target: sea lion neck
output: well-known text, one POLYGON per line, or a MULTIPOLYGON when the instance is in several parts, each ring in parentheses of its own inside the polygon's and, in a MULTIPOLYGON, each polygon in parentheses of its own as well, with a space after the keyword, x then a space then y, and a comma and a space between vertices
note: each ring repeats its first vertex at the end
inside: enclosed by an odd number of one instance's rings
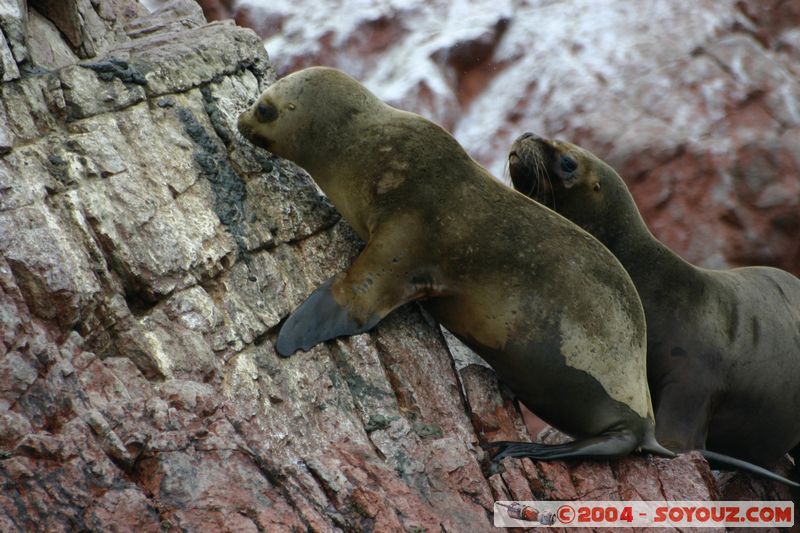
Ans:
POLYGON ((306 170, 324 191, 331 186, 334 180, 341 180, 343 171, 348 166, 345 153, 349 147, 342 140, 357 138, 357 132, 361 132, 368 128, 377 109, 372 108, 377 104, 383 106, 382 102, 369 102, 367 110, 354 110, 337 120, 315 121, 304 131, 297 135, 298 139, 297 144, 304 146, 289 158, 306 170))
POLYGON ((679 274, 684 276, 694 274, 696 269, 662 243, 646 229, 637 236, 630 235, 620 239, 610 249, 617 257, 629 273, 637 287, 646 285, 646 280, 655 278, 653 263, 658 263, 659 270, 658 279, 670 278, 679 274))
POLYGON ((369 180, 369 174, 365 171, 363 162, 373 150, 374 140, 362 133, 371 129, 375 116, 389 108, 379 101, 366 101, 362 104, 368 109, 352 113, 346 120, 337 122, 335 127, 325 127, 327 122, 317 125, 313 133, 305 132, 304 138, 314 137, 311 142, 306 141, 307 146, 313 146, 312 150, 303 151, 302 157, 297 157, 295 162, 308 172, 315 182, 346 220, 364 240, 368 240, 371 224, 365 214, 370 212, 369 207, 373 200, 369 180))
POLYGON ((601 240, 625 267, 640 292, 648 290, 671 279, 685 279, 699 274, 698 270, 671 250, 654 236, 648 228, 635 203, 631 194, 620 177, 619 186, 614 192, 614 213, 605 219, 606 228, 601 240), (658 266, 657 271, 654 267, 655 262, 658 266))
POLYGON ((338 152, 319 162, 329 168, 307 169, 323 191, 361 237, 367 239, 378 223, 370 216, 379 207, 387 212, 395 211, 397 205, 405 205, 406 211, 417 213, 423 218, 438 210, 452 193, 466 187, 482 187, 495 185, 496 180, 475 163, 457 142, 441 127, 422 117, 385 105, 358 122, 358 134, 348 134, 349 143, 340 143, 338 152), (426 172, 414 172, 415 168, 423 168, 426 172), (414 194, 418 190, 424 190, 426 194, 414 194))

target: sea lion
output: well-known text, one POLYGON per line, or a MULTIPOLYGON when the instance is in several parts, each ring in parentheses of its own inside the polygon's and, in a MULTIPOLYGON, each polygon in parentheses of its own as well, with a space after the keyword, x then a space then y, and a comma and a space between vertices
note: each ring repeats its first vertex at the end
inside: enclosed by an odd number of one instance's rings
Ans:
POLYGON ((652 406, 646 382, 644 314, 632 283, 619 262, 595 239, 575 225, 498 181, 476 163, 446 130, 423 117, 388 106, 351 77, 335 69, 316 67, 290 74, 271 85, 239 119, 238 129, 245 138, 281 157, 289 159, 306 169, 346 220, 367 244, 350 267, 319 286, 290 316, 280 329, 275 348, 283 357, 333 338, 367 332, 396 307, 420 299, 432 316, 485 359, 525 406, 577 440, 566 444, 549 446, 535 443, 492 443, 501 456, 526 456, 539 459, 619 457, 638 449, 672 457, 654 438, 652 406))
POLYGON ((647 320, 648 379, 655 409, 657 440, 674 451, 707 450, 706 457, 724 465, 730 456, 763 466, 772 466, 800 441, 800 281, 788 272, 768 267, 751 267, 717 271, 695 267, 670 250, 649 232, 622 178, 608 165, 588 151, 572 144, 525 133, 514 142, 508 158, 510 174, 515 188, 549 206, 594 235, 610 249, 628 271, 641 297, 647 320))

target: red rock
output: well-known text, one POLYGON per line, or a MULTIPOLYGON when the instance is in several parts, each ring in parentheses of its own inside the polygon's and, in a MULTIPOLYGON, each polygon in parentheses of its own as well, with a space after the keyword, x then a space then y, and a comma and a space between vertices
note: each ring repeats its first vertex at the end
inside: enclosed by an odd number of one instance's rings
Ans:
POLYGON ((29 421, 23 416, 13 411, 0 412, 0 447, 7 449, 13 448, 19 441, 22 437, 30 433, 31 429, 29 421))
POLYGON ((501 464, 504 470, 501 475, 503 481, 508 491, 508 500, 530 501, 535 499, 526 475, 529 471, 523 467, 532 463, 524 460, 520 461, 513 459, 504 459, 501 464))
POLYGON ((513 402, 508 398, 501 395, 496 378, 492 370, 482 366, 470 365, 461 371, 461 379, 472 414, 472 422, 478 433, 488 442, 510 440, 525 440, 526 433, 516 416, 513 402))
POLYGON ((579 462, 571 468, 572 481, 579 500, 610 500, 627 499, 620 494, 620 488, 626 488, 627 480, 621 476, 619 471, 604 462, 593 463, 579 462))
POLYGON ((20 354, 16 352, 10 352, 5 355, 0 363, 0 392, 5 400, 0 406, 4 406, 7 409, 10 405, 13 402, 33 384, 37 377, 37 371, 34 365, 20 354))
POLYGON ((554 461, 552 462, 542 462, 535 464, 539 472, 538 477, 541 483, 541 488, 539 492, 534 486, 534 493, 538 494, 540 498, 548 500, 574 500, 578 498, 578 494, 575 488, 568 465, 560 461, 554 461))
POLYGON ((93 502, 87 510, 87 525, 97 530, 107 531, 122 530, 121 526, 145 533, 159 533, 163 531, 162 524, 156 509, 142 492, 134 489, 119 490, 109 491, 93 502))

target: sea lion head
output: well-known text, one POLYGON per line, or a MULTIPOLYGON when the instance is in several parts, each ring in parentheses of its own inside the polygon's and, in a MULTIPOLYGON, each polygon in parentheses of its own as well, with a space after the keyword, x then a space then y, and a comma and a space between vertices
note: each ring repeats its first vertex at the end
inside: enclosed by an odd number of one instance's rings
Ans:
POLYGON ((568 142, 545 139, 532 133, 524 133, 515 140, 508 157, 510 175, 515 189, 563 215, 596 236, 602 237, 609 227, 603 222, 614 216, 618 208, 615 203, 619 196, 619 185, 624 183, 612 168, 589 151, 568 142))
POLYGON ((323 67, 311 67, 285 76, 267 88, 253 105, 241 114, 238 120, 238 131, 252 143, 267 150, 280 157, 292 160, 313 174, 318 169, 328 167, 341 150, 341 144, 346 132, 357 122, 368 116, 383 103, 354 79, 335 69, 323 67))

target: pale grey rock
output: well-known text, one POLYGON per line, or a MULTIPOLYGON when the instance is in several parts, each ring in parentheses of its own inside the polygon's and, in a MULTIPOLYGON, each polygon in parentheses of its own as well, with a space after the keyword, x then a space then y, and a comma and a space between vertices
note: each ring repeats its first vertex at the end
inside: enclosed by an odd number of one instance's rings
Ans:
POLYGON ((66 327, 76 324, 83 316, 87 306, 95 304, 100 295, 101 287, 93 271, 90 257, 59 214, 49 209, 42 202, 0 212, 0 251, 5 257, 31 312, 40 318, 54 320, 66 327))
MULTIPOLYGON (((125 29, 128 36, 133 39, 141 38, 153 33, 169 33, 176 32, 205 25, 206 21, 202 9, 198 3, 193 0, 172 0, 165 2, 153 11, 127 23, 125 29)), ((143 2, 146 6, 148 2, 143 2)))
POLYGON ((50 74, 45 74, 40 76, 31 76, 14 82, 0 85, 0 117, 4 117, 4 124, 7 128, 7 134, 13 145, 41 137, 56 129, 60 117, 65 113, 65 104, 58 77, 50 74))
POLYGON ((455 363, 455 367, 459 371, 470 365, 477 365, 489 368, 491 367, 484 360, 451 333, 444 328, 440 326, 441 332, 455 363))
POLYGON ((0 155, 5 155, 10 151, 13 145, 13 136, 10 130, 7 119, 5 109, 1 104, 0 106, 0 155))
POLYGON ((26 28, 28 19, 28 13, 25 0, 0 0, 0 35, 0 41, 4 41, 10 49, 13 56, 13 60, 17 63, 22 63, 28 60, 27 37, 27 32, 26 28))
POLYGON ((46 188, 55 189, 55 180, 50 176, 38 153, 30 150, 18 150, 0 160, 0 189, 2 193, 0 197, 0 212, 21 207, 32 205, 35 201, 44 199, 47 193, 46 188))
POLYGON ((19 71, 8 43, 5 38, 4 34, 0 31, 0 81, 4 82, 19 78, 19 71))
POLYGON ((177 33, 160 34, 130 43, 119 50, 130 48, 130 60, 146 78, 148 97, 184 91, 224 76, 240 73, 245 70, 253 70, 258 76, 265 74, 268 68, 268 57, 255 33, 237 28, 230 22, 219 22, 177 33), (261 52, 254 56, 256 49, 261 52))
POLYGON ((26 324, 30 319, 27 308, 23 303, 23 299, 14 279, 10 266, 4 257, 0 255, 0 332, 2 332, 0 348, 0 357, 16 346, 16 340, 27 329, 26 324))
POLYGON ((37 37, 29 41, 29 48, 30 62, 34 65, 49 70, 55 70, 78 62, 79 58, 61 38, 58 28, 49 20, 36 11, 29 11, 29 32, 37 37))
POLYGON ((77 55, 82 58, 91 58, 105 53, 121 36, 113 31, 114 21, 104 21, 97 12, 91 0, 28 0, 30 6, 52 21, 66 38, 70 46, 77 51, 77 55))
POLYGON ((164 311, 170 319, 189 329, 203 333, 212 331, 223 324, 223 316, 210 295, 200 286, 196 285, 185 290, 177 292, 164 302, 164 311))
MULTIPOLYGON (((93 63, 85 65, 78 65, 63 69, 60 73, 60 77, 69 119, 74 120, 93 116, 101 113, 123 109, 144 100, 146 95, 142 84, 133 83, 130 78, 122 79, 118 77, 112 77, 108 80, 101 80, 94 69, 98 69, 106 65, 113 69, 114 59, 101 63, 93 63)), ((126 64, 119 60, 117 64, 126 64)))

